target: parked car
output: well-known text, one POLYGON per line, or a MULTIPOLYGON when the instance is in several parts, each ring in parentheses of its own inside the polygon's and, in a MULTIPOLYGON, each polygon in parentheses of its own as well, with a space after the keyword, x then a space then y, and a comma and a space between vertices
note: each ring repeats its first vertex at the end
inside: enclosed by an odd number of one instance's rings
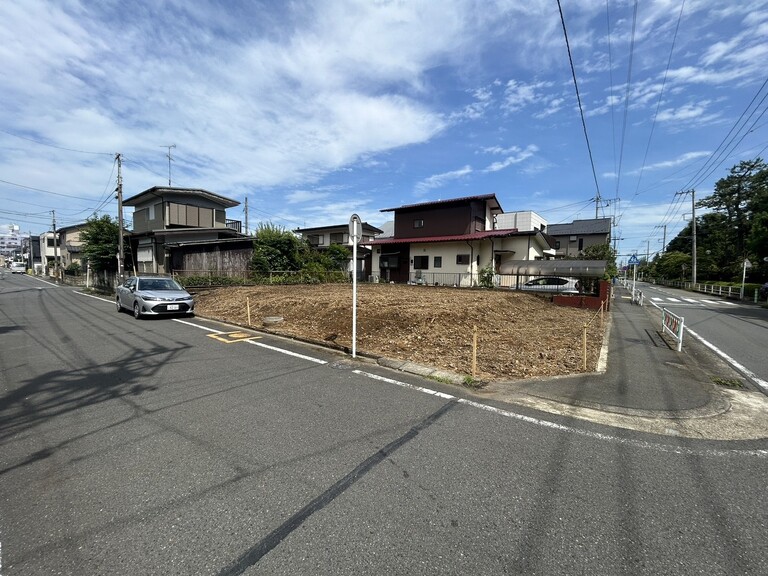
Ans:
POLYGON ((183 314, 194 315, 194 300, 191 294, 173 279, 169 277, 146 275, 131 276, 116 288, 116 305, 118 313, 124 309, 131 310, 135 318, 139 319, 143 316, 153 316, 183 314))
POLYGON ((581 284, 576 278, 570 278, 547 276, 534 278, 528 281, 521 286, 522 291, 530 291, 552 293, 576 294, 580 293, 581 284))
POLYGON ((13 262, 10 266, 11 273, 16 274, 16 273, 25 274, 27 273, 27 267, 26 263, 20 262, 13 262))

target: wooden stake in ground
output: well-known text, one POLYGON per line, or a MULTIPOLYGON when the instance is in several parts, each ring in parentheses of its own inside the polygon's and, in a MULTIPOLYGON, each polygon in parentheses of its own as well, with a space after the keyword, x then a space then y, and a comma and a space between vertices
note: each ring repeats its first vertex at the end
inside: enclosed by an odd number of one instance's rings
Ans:
POLYGON ((471 372, 473 379, 476 375, 477 369, 477 348, 478 330, 476 324, 473 328, 473 333, 472 356, 472 367, 471 372))

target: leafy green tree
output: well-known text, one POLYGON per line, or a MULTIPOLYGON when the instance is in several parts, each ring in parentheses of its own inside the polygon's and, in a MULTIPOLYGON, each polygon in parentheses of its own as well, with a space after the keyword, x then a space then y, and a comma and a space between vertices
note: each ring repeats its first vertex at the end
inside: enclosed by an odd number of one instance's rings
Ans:
POLYGON ((113 273, 117 271, 118 267, 117 257, 119 246, 119 236, 120 232, 118 223, 107 215, 88 219, 80 234, 80 238, 83 243, 82 251, 93 269, 98 272, 105 271, 113 273))
POLYGON ((306 247, 295 234, 271 223, 261 223, 254 235, 254 249, 251 261, 251 270, 264 274, 273 271, 299 271, 305 261, 306 247))
POLYGON ((671 280, 684 280, 688 279, 688 273, 691 269, 691 265, 692 259, 691 254, 681 252, 671 251, 658 256, 654 262, 651 269, 651 273, 660 278, 671 280))
POLYGON ((326 269, 333 269, 345 271, 347 270, 348 263, 352 255, 351 251, 348 247, 338 244, 332 244, 323 252, 328 261, 326 265, 326 269))
MULTIPOLYGON (((697 279, 734 281, 740 280, 744 259, 748 258, 754 266, 747 274, 758 281, 768 277, 768 264, 762 260, 768 256, 768 166, 759 158, 743 161, 731 168, 728 175, 717 182, 713 194, 698 201, 696 206, 710 210, 696 217, 697 255, 697 279)), ((667 245, 667 252, 692 253, 692 227, 690 223, 667 245)))
POLYGON ((597 244, 595 245, 587 246, 580 254, 577 259, 584 260, 606 260, 606 272, 603 279, 609 279, 618 274, 615 253, 609 244, 597 244))

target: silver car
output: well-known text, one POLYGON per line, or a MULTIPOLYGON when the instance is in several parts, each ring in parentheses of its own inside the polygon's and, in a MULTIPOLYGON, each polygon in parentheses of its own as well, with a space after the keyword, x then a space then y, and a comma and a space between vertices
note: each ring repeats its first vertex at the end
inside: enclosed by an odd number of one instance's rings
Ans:
POLYGON ((521 286, 521 290, 550 293, 576 294, 580 293, 581 289, 580 283, 577 279, 551 276, 533 278, 521 286))
POLYGON ((139 319, 143 316, 152 316, 182 314, 194 315, 194 299, 186 290, 173 279, 169 277, 140 275, 130 277, 116 289, 116 305, 118 313, 124 309, 131 310, 135 318, 139 319))

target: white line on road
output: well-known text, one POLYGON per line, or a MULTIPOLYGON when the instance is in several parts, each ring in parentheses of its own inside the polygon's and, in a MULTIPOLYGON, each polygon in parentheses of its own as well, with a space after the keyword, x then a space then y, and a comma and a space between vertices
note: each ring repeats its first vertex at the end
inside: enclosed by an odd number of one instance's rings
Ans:
MULTIPOLYGON (((585 437, 668 453, 703 456, 730 456, 734 455, 768 457, 768 450, 696 450, 683 447, 658 444, 599 433, 572 427, 545 420, 524 415, 455 396, 445 393, 360 370, 352 370, 353 373, 377 380, 448 400, 453 400, 466 405, 502 416, 555 430, 577 434, 585 437)), ((248 340, 248 343, 280 353, 325 365, 326 361, 254 341, 248 340)), ((223 334, 223 331, 175 318, 174 321, 213 333, 223 334)), ((686 328, 693 336, 725 358, 730 358, 692 331, 686 328)), ((768 383, 752 375, 759 382, 768 389, 768 383)), ((111 302, 110 300, 84 294, 83 295, 111 302)), ((742 367, 748 374, 752 373, 742 367)))
POLYGON ((628 445, 639 448, 669 453, 702 456, 730 456, 734 455, 768 457, 768 450, 716 450, 712 449, 698 450, 684 447, 659 444, 609 435, 577 428, 505 410, 471 400, 457 397, 422 387, 359 370, 352 370, 356 374, 402 387, 432 395, 449 400, 455 400, 459 403, 499 415, 550 429, 576 434, 594 439, 628 445))
POLYGON ((685 330, 702 343, 743 374, 762 388, 763 392, 768 393, 768 381, 762 379, 740 363, 706 340, 694 331, 685 326, 685 330))
MULTIPOLYGON (((762 379, 755 374, 739 362, 702 337, 697 333, 685 325, 685 331, 695 338, 704 345, 712 350, 724 360, 761 388, 764 393, 768 393, 768 381, 762 379)), ((652 302, 655 307, 660 308, 658 305, 652 302)))

